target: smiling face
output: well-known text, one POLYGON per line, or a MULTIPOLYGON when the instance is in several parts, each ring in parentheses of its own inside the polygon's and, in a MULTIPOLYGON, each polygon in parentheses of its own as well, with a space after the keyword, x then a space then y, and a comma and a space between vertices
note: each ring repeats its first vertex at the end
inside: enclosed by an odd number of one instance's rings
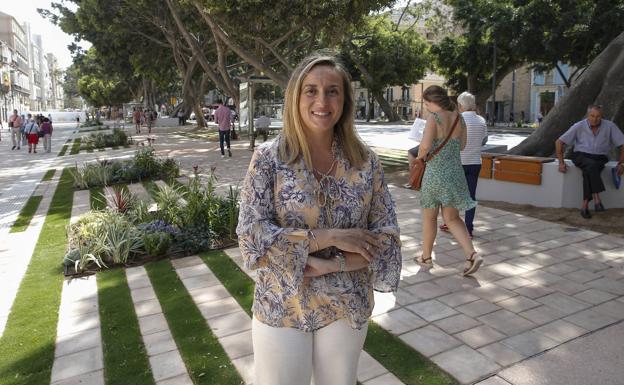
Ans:
POLYGON ((305 132, 319 134, 326 133, 333 134, 334 127, 340 119, 342 115, 344 103, 344 91, 343 80, 340 74, 333 67, 326 65, 317 65, 303 78, 299 99, 299 112, 303 126, 305 132))

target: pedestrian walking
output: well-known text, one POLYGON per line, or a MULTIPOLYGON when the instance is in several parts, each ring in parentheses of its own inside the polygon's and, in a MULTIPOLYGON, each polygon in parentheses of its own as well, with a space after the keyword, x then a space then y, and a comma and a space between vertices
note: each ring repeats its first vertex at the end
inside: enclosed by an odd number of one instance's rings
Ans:
POLYGON ((135 125, 135 132, 136 134, 140 134, 141 122, 141 113, 137 107, 133 108, 133 121, 135 125))
MULTIPOLYGON (((460 153, 461 161, 471 199, 476 201, 476 193, 477 185, 482 163, 481 158, 481 148, 487 141, 488 136, 487 127, 485 119, 476 113, 476 101, 475 96, 467 92, 460 94, 457 100, 459 110, 466 125, 467 137, 465 146, 460 153)), ((476 207, 465 211, 465 224, 471 238, 473 237, 474 219, 476 211, 476 207)), ((448 232, 449 230, 448 225, 445 223, 440 226, 440 230, 448 232)))
POLYGON ((25 126, 24 132, 28 139, 29 154, 32 152, 37 153, 36 148, 39 141, 39 127, 36 121, 29 112, 27 116, 27 122, 25 126))
POLYGON ((382 167, 375 153, 359 139, 354 126, 354 102, 349 73, 333 56, 313 55, 304 59, 293 72, 286 89, 283 132, 272 142, 259 146, 254 153, 241 192, 241 203, 238 227, 239 244, 246 266, 257 271, 253 309, 252 336, 255 365, 255 385, 310 385, 312 378, 315 385, 355 385, 358 361, 366 337, 368 321, 374 306, 373 290, 384 292, 397 291, 401 268, 399 231, 393 202, 384 180, 382 167))
POLYGON ((40 129, 44 136, 43 137, 44 150, 47 154, 51 152, 51 140, 53 129, 52 122, 48 119, 50 118, 43 118, 43 122, 41 125, 40 129))
MULTIPOLYGON (((425 267, 433 267, 432 257, 433 247, 437 233, 437 218, 441 207, 443 217, 451 233, 461 246, 466 257, 463 276, 470 275, 477 271, 483 261, 474 248, 466 226, 459 216, 459 210, 469 210, 476 207, 476 203, 470 196, 460 157, 460 150, 465 148, 467 140, 467 131, 463 119, 444 88, 437 86, 430 86, 423 93, 424 105, 431 114, 427 120, 423 138, 420 144, 417 158, 426 161, 426 167, 422 181, 420 194, 421 206, 423 210, 423 238, 422 254, 414 260, 425 267), (435 154, 430 158, 429 153, 435 154)), ((415 159, 410 156, 410 167, 414 167, 415 159)))
POLYGON ((12 114, 9 118, 9 127, 11 131, 12 150, 19 149, 21 148, 22 134, 21 128, 23 122, 21 117, 16 109, 15 109, 12 114))
POLYGON ((218 123, 220 148, 222 157, 225 157, 224 141, 227 146, 228 157, 232 157, 230 142, 231 116, 230 109, 224 105, 221 100, 217 100, 218 107, 214 115, 215 123, 218 123))

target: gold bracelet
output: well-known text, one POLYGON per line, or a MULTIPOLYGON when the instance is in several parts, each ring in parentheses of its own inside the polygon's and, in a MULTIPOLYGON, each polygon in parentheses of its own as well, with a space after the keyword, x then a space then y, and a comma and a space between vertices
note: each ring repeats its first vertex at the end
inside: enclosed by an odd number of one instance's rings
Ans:
POLYGON ((344 272, 345 270, 346 264, 345 257, 342 251, 338 250, 337 250, 335 254, 335 256, 337 259, 339 263, 339 272, 344 272))
POLYGON ((319 247, 319 245, 315 235, 312 230, 309 230, 308 232, 310 236, 310 237, 314 242, 316 246, 316 251, 320 250, 319 247))

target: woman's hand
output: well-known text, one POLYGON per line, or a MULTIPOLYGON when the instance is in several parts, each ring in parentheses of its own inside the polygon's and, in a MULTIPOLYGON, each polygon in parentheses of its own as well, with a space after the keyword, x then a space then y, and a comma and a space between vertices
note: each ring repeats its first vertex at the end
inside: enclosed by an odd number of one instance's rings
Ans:
POLYGON ((316 277, 330 273, 338 271, 337 266, 338 262, 335 258, 327 259, 309 256, 307 260, 306 266, 304 270, 304 277, 316 277))
POLYGON ((328 247, 333 246, 344 252, 350 252, 362 255, 369 262, 373 259, 373 254, 381 245, 381 241, 378 235, 368 230, 364 229, 352 228, 354 229, 317 229, 313 230, 317 238, 321 249, 328 247))

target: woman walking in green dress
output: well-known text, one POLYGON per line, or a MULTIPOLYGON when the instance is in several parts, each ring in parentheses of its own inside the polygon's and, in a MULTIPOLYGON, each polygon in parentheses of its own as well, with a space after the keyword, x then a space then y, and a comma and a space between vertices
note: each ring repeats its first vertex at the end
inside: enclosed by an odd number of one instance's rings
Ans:
POLYGON ((460 244, 466 256, 466 262, 463 272, 464 276, 470 275, 477 271, 483 261, 481 257, 477 255, 466 227, 459 215, 459 210, 468 210, 474 208, 477 204, 470 196, 460 157, 460 152, 466 144, 467 133, 465 124, 454 103, 450 99, 446 90, 438 86, 430 86, 423 93, 424 105, 431 114, 426 123, 423 139, 420 144, 418 158, 424 159, 428 153, 436 150, 439 146, 443 146, 435 156, 427 162, 427 166, 422 180, 421 197, 421 206, 423 210, 423 246, 422 255, 416 258, 416 262, 426 267, 433 267, 432 253, 437 231, 437 218, 441 207, 443 218, 453 236, 460 244))

